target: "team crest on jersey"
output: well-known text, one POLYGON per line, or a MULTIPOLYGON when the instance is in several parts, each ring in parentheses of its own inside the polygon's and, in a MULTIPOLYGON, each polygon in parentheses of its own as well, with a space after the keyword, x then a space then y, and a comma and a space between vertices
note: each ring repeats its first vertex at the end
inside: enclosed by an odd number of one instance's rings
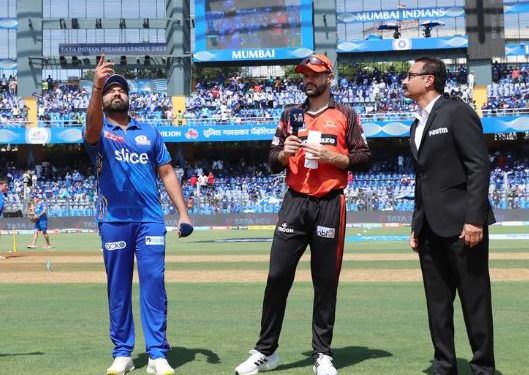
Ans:
POLYGON ((280 140, 279 137, 275 136, 274 136, 272 140, 272 145, 276 146, 280 144, 280 140))
POLYGON ((332 129, 336 128, 336 122, 331 120, 326 120, 324 125, 326 128, 330 128, 332 129))
POLYGON ((107 131, 104 131, 104 137, 111 140, 121 143, 124 143, 124 138, 122 137, 107 131))
POLYGON ((136 137, 135 136, 135 141, 137 145, 147 145, 145 146, 151 145, 151 141, 144 135, 140 135, 136 137))

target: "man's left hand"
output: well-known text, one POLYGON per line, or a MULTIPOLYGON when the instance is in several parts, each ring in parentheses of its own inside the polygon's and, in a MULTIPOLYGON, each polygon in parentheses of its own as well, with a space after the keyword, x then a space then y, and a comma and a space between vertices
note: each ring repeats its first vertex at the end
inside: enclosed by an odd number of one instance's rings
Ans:
POLYGON ((467 247, 472 248, 481 242, 483 238, 483 225, 465 224, 459 238, 464 238, 465 244, 467 247))

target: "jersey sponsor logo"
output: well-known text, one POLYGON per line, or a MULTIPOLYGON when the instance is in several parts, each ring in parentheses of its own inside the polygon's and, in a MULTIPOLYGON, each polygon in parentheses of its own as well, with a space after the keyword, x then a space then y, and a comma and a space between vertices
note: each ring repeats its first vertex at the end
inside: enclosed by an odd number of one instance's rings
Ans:
POLYGON ((146 164, 149 162, 149 158, 147 153, 143 153, 139 154, 122 148, 122 149, 114 151, 115 157, 116 160, 122 162, 134 164, 146 164))
POLYGON ((329 239, 335 238, 335 230, 336 229, 327 227, 321 226, 317 226, 317 231, 316 229, 317 235, 317 236, 325 238, 331 238, 329 239))
POLYGON ((144 135, 140 135, 136 137, 135 136, 135 141, 137 145, 147 145, 145 146, 151 145, 151 141, 144 135))
POLYGON ((148 245, 163 245, 165 244, 165 240, 164 236, 147 236, 145 239, 145 244, 148 245))
POLYGON ((277 226, 277 230, 280 232, 285 233, 290 233, 290 234, 294 233, 294 229, 291 227, 289 227, 287 223, 284 223, 280 225, 282 226, 277 226))
POLYGON ((105 249, 109 251, 120 250, 125 248, 126 246, 126 242, 124 241, 118 241, 114 242, 108 242, 104 244, 105 249))
POLYGON ((320 142, 320 144, 325 145, 329 145, 336 146, 337 144, 337 136, 332 134, 322 134, 320 142))
POLYGON ((280 144, 280 140, 279 137, 275 136, 274 136, 272 140, 272 145, 275 145, 276 146, 280 144))
POLYGON ((104 138, 106 138, 120 143, 124 143, 124 138, 120 136, 119 136, 107 131, 104 131, 104 138))

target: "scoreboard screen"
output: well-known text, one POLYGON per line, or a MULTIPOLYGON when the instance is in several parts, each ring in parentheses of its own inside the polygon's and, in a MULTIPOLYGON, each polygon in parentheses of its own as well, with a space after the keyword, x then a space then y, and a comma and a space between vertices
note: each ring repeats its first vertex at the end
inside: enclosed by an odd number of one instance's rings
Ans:
POLYGON ((222 61, 303 58, 312 52, 313 44, 312 15, 312 0, 195 0, 195 23, 196 27, 194 61, 222 61))

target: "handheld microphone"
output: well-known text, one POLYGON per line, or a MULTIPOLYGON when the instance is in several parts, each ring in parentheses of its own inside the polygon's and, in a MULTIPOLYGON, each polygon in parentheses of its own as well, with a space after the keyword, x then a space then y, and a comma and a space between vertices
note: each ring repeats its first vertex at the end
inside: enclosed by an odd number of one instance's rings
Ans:
POLYGON ((297 136, 298 136, 298 133, 299 129, 304 127, 304 113, 303 109, 299 108, 292 108, 290 112, 289 123, 292 129, 292 135, 297 136))

